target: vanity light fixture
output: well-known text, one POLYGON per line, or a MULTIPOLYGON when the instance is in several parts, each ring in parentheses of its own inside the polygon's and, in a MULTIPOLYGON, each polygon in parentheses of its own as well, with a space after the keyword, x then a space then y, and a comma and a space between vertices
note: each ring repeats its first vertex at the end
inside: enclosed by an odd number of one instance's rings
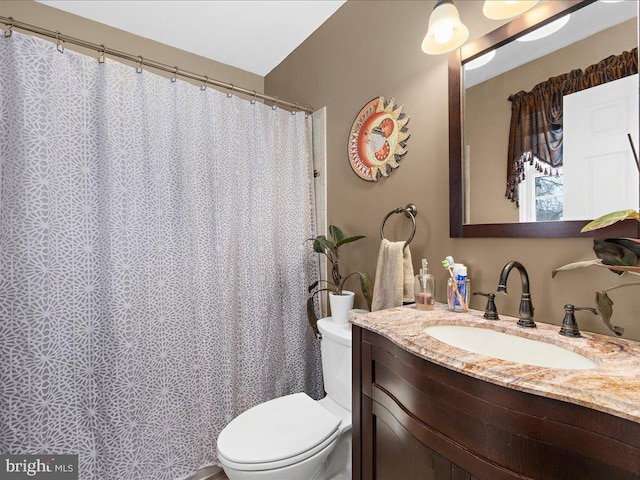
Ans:
POLYGON ((532 32, 516 39, 516 41, 524 42, 528 42, 538 40, 547 37, 563 28, 569 21, 571 16, 572 15, 568 14, 559 19, 552 22, 544 26, 539 28, 532 32))
POLYGON ((485 0, 483 7, 483 13, 487 18, 495 20, 501 20, 517 16, 533 7, 539 1, 515 0, 485 0))
POLYGON ((495 49, 488 52, 473 60, 468 62, 464 64, 465 71, 472 70, 479 68, 487 64, 494 58, 496 54, 496 50, 495 49))
POLYGON ((459 13, 452 0, 438 0, 435 5, 429 19, 429 24, 428 31, 422 42, 422 50, 427 54, 434 55, 446 53, 454 50, 462 45, 467 39, 469 35, 469 30, 460 20, 459 13))

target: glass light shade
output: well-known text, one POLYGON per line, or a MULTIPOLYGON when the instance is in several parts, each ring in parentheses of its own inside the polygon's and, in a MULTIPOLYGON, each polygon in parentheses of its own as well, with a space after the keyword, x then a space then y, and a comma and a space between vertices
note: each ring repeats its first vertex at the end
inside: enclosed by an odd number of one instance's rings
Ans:
POLYGON ((483 13, 488 19, 499 20, 510 18, 519 15, 534 6, 539 1, 513 0, 485 0, 483 7, 483 13))
POLYGON ((452 0, 438 0, 430 16, 428 31, 422 42, 422 50, 426 53, 432 55, 440 54, 449 52, 461 46, 467 39, 469 35, 468 29, 460 20, 459 14, 452 0))

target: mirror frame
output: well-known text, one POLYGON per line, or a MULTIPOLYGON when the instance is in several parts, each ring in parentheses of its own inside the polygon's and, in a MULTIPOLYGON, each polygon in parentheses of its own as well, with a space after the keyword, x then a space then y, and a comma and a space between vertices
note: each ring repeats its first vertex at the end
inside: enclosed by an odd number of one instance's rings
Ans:
POLYGON ((464 224, 464 199, 463 156, 463 105, 464 91, 462 87, 462 64, 480 56, 489 50, 497 48, 533 30, 562 16, 595 2, 597 0, 556 0, 544 2, 528 11, 499 28, 449 54, 448 59, 449 139, 449 194, 450 216, 450 238, 504 237, 512 238, 613 237, 640 237, 640 223, 635 220, 626 220, 606 228, 585 233, 580 233, 580 229, 590 220, 570 221, 507 223, 477 224, 464 224))

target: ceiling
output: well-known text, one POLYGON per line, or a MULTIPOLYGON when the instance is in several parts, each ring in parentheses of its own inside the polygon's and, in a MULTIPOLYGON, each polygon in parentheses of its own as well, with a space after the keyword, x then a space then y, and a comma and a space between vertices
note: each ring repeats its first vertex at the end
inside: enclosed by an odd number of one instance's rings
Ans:
POLYGON ((79 1, 71 0, 35 0, 50 6, 77 15, 229 65, 263 76, 267 74, 283 60, 335 12, 347 0, 196 0, 108 0, 79 1))

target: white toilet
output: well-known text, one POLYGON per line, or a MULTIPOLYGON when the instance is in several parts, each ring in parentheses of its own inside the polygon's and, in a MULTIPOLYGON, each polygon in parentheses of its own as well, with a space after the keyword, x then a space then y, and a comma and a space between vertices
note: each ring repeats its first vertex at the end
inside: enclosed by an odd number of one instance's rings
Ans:
POLYGON ((318 321, 318 329, 322 335, 321 349, 324 386, 327 396, 316 402, 304 393, 294 394, 272 400, 256 406, 241 414, 225 427, 218 437, 217 446, 218 458, 229 480, 351 480, 351 429, 352 425, 351 402, 351 324, 335 324, 330 317, 318 321))

